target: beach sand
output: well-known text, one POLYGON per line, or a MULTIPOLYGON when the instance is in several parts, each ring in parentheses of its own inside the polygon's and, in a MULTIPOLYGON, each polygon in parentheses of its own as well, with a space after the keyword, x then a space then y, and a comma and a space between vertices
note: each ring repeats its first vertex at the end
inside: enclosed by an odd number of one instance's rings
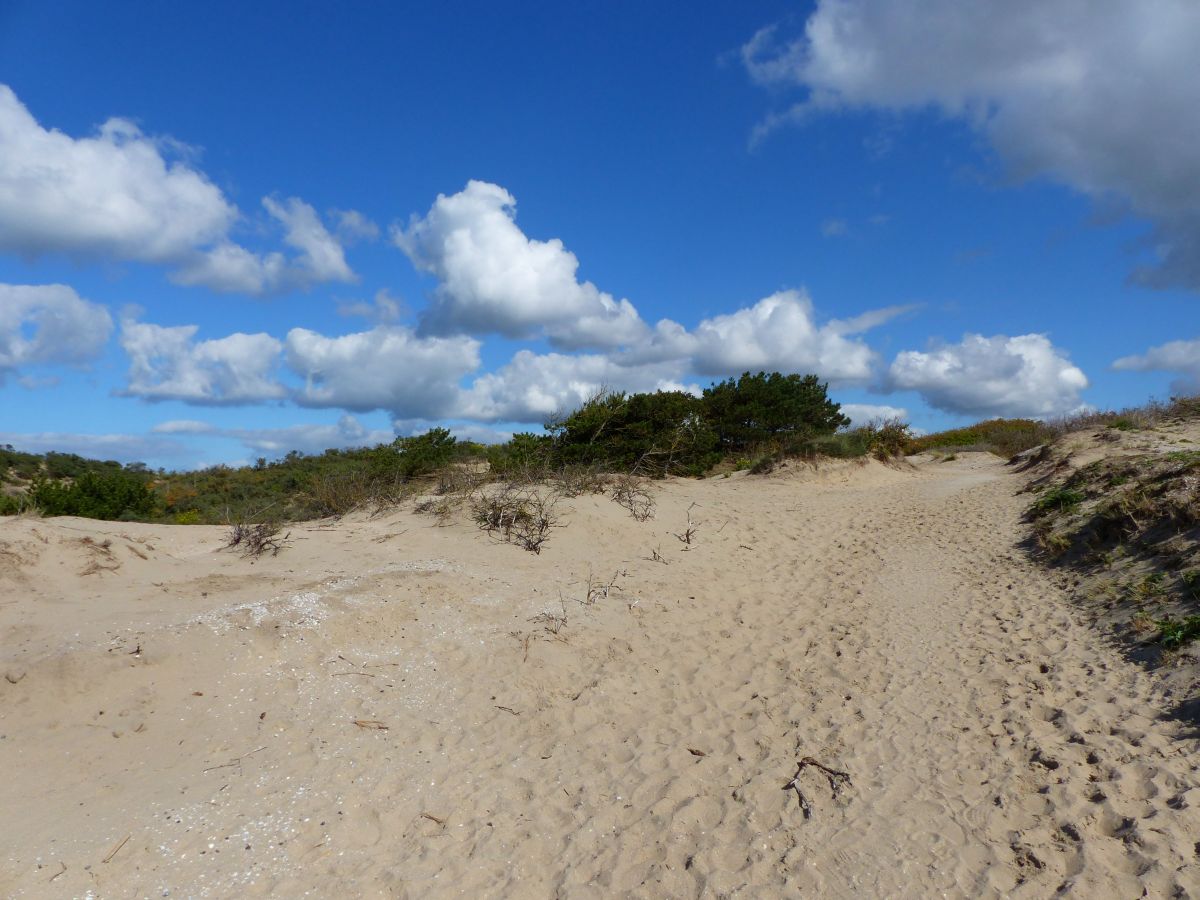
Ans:
POLYGON ((652 486, 656 515, 642 523, 602 494, 562 500, 563 521, 539 556, 489 538, 462 515, 446 523, 408 511, 296 525, 280 554, 251 560, 223 548, 226 529, 31 518, 0 520, 0 895, 7 897, 940 897, 1200 897, 1200 759, 1195 724, 1166 718, 1162 685, 1071 603, 1069 576, 1040 568, 1021 549, 1022 478, 993 457, 971 452, 952 462, 841 464, 652 486), (806 757, 847 776, 830 778, 806 757))

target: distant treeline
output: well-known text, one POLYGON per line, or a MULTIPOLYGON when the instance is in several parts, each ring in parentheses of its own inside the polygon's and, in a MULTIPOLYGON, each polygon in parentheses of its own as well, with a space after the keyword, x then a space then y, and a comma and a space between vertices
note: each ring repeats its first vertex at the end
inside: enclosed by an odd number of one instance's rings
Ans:
POLYGON ((680 390, 645 393, 602 392, 575 410, 546 423, 543 433, 519 433, 506 443, 489 446, 455 439, 444 427, 372 448, 329 450, 315 456, 292 452, 280 459, 240 468, 221 466, 190 472, 153 472, 140 463, 99 462, 63 453, 27 454, 7 448, 0 452, 0 476, 11 485, 21 484, 23 491, 0 497, 0 512, 12 514, 28 507, 44 514, 187 523, 220 523, 263 519, 298 520, 343 512, 367 500, 382 501, 399 497, 450 469, 470 467, 496 479, 538 480, 574 469, 636 473, 647 477, 700 476, 723 467, 768 470, 783 457, 893 455, 902 451, 909 437, 905 424, 891 421, 848 431, 849 421, 816 376, 759 372, 716 383, 698 397, 680 390))

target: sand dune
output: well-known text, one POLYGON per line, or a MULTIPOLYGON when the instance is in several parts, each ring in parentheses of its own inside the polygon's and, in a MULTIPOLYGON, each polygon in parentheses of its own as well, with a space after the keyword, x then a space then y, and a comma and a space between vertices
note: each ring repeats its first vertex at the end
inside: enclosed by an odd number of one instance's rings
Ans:
POLYGON ((223 529, 17 518, 0 523, 0 895, 24 897, 96 896, 667 897, 1050 897, 1200 896, 1200 783, 1196 733, 1159 715, 1165 704, 1154 676, 1131 663, 1070 603, 1064 586, 1022 554, 1020 478, 991 457, 965 453, 958 461, 902 467, 848 465, 655 486, 656 516, 641 524, 604 496, 575 497, 541 556, 490 539, 463 518, 442 526, 411 511, 296 526, 279 556, 250 560, 221 549, 223 529), (846 785, 810 765, 792 780, 805 757, 850 776, 846 785), (690 546, 678 539, 690 515, 698 525, 690 546))

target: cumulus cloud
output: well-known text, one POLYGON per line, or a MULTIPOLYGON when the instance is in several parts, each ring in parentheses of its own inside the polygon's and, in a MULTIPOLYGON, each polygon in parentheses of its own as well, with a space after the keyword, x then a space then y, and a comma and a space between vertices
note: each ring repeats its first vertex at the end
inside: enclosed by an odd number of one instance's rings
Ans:
MULTIPOLYGON (((107 343, 113 327, 111 316, 103 306, 84 300, 70 287, 63 285, 0 285, 0 385, 6 376, 30 365, 59 364, 82 365, 96 358, 107 343)), ((30 379, 26 376, 27 386, 44 386, 41 379, 30 379)))
POLYGON ((901 112, 931 107, 964 120, 984 134, 1018 177, 1049 176, 1104 203, 1120 197, 1132 212, 1154 221, 1157 263, 1134 272, 1139 281, 1154 286, 1200 289, 1200 134, 1200 78, 1196 77, 1195 47, 1200 46, 1200 6, 1190 0, 1117 1, 1017 0, 1007 3, 966 3, 948 0, 819 0, 800 37, 784 39, 774 27, 762 30, 742 48, 743 61, 752 78, 762 84, 805 89, 805 99, 762 123, 757 138, 786 122, 802 122, 821 112, 842 109, 876 109, 901 112))
POLYGON ((870 312, 850 320, 833 320, 819 325, 810 296, 804 291, 786 290, 766 297, 752 306, 703 320, 691 331, 668 319, 659 322, 648 339, 616 357, 625 363, 680 361, 696 374, 710 376, 730 375, 752 370, 815 373, 834 384, 864 384, 873 377, 878 360, 877 354, 860 338, 854 336, 875 327, 906 311, 910 307, 891 307, 870 312))
POLYGON ((43 129, 7 85, 0 85, 0 248, 30 255, 56 251, 77 256, 99 256, 159 263, 176 261, 193 248, 222 237, 236 220, 237 210, 204 175, 180 161, 169 162, 163 155, 161 143, 146 136, 131 122, 117 118, 107 120, 93 137, 75 139, 59 131, 43 129))
POLYGON ((422 337, 403 327, 382 325, 370 330, 332 338, 304 328, 291 329, 286 338, 286 364, 306 381, 294 395, 296 402, 309 407, 336 407, 360 411, 386 409, 403 418, 443 418, 452 410, 458 397, 458 380, 479 367, 479 342, 466 336, 422 337))
POLYGON ((1163 371, 1181 376, 1171 382, 1171 389, 1179 394, 1186 395, 1200 393, 1200 339, 1174 341, 1148 349, 1145 354, 1128 356, 1116 360, 1113 364, 1114 369, 1126 371, 1163 371))
POLYGON ((197 325, 168 327, 127 319, 122 322, 120 342, 130 361, 127 384, 120 394, 153 401, 176 400, 199 405, 229 405, 254 403, 283 398, 287 391, 274 377, 282 345, 278 340, 264 333, 252 334, 236 333, 222 338, 196 341, 197 325))
POLYGON ((1089 385, 1085 374, 1042 334, 985 337, 968 333, 960 343, 935 347, 927 352, 905 351, 898 354, 890 368, 887 378, 892 388, 917 391, 931 406, 948 412, 979 417, 995 416, 1044 418, 1070 413, 1085 408, 1079 393, 1089 385))
POLYGON ((515 223, 515 197, 498 185, 472 180, 465 189, 451 196, 440 195, 424 218, 414 218, 407 228, 393 228, 393 240, 419 270, 435 275, 439 282, 421 322, 422 334, 497 333, 514 339, 545 335, 557 346, 567 349, 610 348, 637 341, 647 329, 629 300, 617 300, 590 282, 577 280, 578 259, 557 238, 545 241, 528 238, 515 223))
MULTIPOLYGON (((0 249, 32 256, 57 252, 73 257, 156 263, 176 267, 171 277, 180 284, 208 286, 216 290, 264 294, 305 287, 318 282, 355 280, 338 241, 323 225, 312 207, 295 198, 262 201, 268 215, 283 227, 283 241, 298 252, 289 258, 278 252, 257 254, 235 243, 229 234, 242 217, 239 211, 205 175, 182 159, 168 158, 173 141, 146 136, 131 121, 111 117, 92 136, 78 138, 41 126, 8 86, 0 85, 0 249)), ((372 225, 358 213, 342 213, 339 227, 362 234, 372 225)))
POLYGON ((686 385, 680 382, 686 368, 675 361, 623 366, 609 356, 600 354, 538 354, 522 349, 505 365, 496 371, 479 376, 462 396, 457 412, 458 417, 486 421, 542 422, 551 416, 572 410, 603 389, 631 391, 681 390, 699 391, 694 385, 686 385))
POLYGON ((281 455, 291 451, 306 453, 319 453, 327 449, 378 445, 391 442, 395 436, 393 431, 380 429, 368 429, 354 416, 347 414, 341 416, 335 425, 315 424, 302 424, 277 428, 252 429, 228 428, 197 420, 170 420, 154 426, 152 432, 162 434, 185 434, 232 438, 240 441, 251 451, 281 455))
POLYGON ((842 403, 840 411, 851 420, 851 427, 865 425, 872 422, 896 419, 907 421, 909 413, 907 409, 889 405, 842 403))

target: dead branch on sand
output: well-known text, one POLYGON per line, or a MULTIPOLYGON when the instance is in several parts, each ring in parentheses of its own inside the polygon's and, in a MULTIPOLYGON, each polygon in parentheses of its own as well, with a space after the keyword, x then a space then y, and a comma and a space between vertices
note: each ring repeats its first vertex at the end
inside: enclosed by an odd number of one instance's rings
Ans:
POLYGON ((839 796, 842 788, 851 784, 851 778, 849 773, 836 770, 826 766, 812 757, 805 756, 798 763, 796 772, 788 783, 783 786, 783 790, 795 790, 799 804, 805 819, 811 818, 812 812, 812 807, 810 802, 803 792, 800 785, 800 778, 805 769, 810 767, 820 770, 825 776, 835 799, 839 796))

